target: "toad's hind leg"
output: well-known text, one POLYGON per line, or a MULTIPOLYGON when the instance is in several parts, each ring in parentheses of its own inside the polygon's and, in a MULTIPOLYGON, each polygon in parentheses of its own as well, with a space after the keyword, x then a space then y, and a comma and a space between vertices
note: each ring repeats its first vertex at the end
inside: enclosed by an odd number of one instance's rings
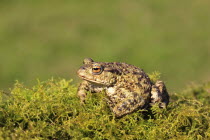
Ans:
POLYGON ((169 102, 169 95, 167 91, 166 87, 163 81, 158 81, 155 83, 156 84, 152 86, 151 95, 151 103, 149 104, 154 105, 156 103, 158 103, 160 108, 166 108, 169 102))
POLYGON ((112 110, 114 113, 116 117, 120 117, 132 112, 136 110, 136 109, 143 108, 144 108, 145 104, 146 103, 144 98, 141 96, 136 96, 138 97, 134 98, 133 97, 125 99, 120 102, 113 107, 112 110))

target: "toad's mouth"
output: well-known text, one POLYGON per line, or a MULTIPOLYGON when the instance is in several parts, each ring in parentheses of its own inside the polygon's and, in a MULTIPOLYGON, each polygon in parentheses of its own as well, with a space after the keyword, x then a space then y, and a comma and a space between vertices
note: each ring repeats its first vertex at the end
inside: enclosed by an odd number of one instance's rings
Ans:
POLYGON ((93 79, 89 79, 84 76, 78 75, 81 79, 85 80, 93 84, 102 85, 107 85, 103 82, 100 82, 93 79))

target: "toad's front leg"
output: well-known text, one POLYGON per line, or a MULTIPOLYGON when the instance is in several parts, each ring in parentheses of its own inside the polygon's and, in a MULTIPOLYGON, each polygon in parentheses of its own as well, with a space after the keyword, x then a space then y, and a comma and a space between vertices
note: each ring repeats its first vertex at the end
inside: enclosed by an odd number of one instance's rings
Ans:
POLYGON ((97 93, 102 92, 104 88, 98 85, 94 85, 89 82, 84 80, 85 81, 82 81, 78 88, 77 94, 80 99, 81 103, 85 103, 85 100, 88 92, 93 93, 97 93))
POLYGON ((85 101, 86 95, 87 97, 87 92, 90 91, 90 86, 88 82, 86 81, 82 81, 79 86, 78 89, 77 94, 80 99, 81 103, 84 103, 85 101))

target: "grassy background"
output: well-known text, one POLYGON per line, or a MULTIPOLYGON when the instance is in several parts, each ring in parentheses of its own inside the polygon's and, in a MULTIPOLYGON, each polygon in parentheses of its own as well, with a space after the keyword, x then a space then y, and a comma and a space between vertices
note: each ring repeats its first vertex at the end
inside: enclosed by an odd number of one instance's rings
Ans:
POLYGON ((209 73, 210 63, 210 27, 209 29, 210 21, 210 1, 206 0, 194 0, 172 1, 164 0, 160 1, 156 0, 149 1, 125 0, 118 1, 108 0, 104 1, 92 0, 88 1, 76 0, 72 0, 68 1, 64 0, 59 1, 51 0, 0 0, 0 63, 0 89, 7 89, 13 85, 15 79, 30 85, 38 78, 45 80, 51 77, 56 77, 73 78, 76 82, 78 81, 75 72, 80 65, 85 57, 90 57, 98 61, 117 61, 126 62, 141 67, 147 72, 160 71, 164 80, 171 91, 176 91, 183 88, 188 83, 192 81, 199 83, 210 79, 209 73))

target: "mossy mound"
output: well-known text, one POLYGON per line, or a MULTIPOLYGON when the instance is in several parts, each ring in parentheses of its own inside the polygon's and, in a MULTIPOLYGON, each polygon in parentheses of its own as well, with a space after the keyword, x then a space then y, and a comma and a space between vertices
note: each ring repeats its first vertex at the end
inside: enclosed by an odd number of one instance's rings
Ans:
POLYGON ((210 92, 210 82, 204 85, 193 87, 181 93, 171 95, 171 101, 167 109, 160 109, 156 106, 147 111, 140 110, 134 113, 125 116, 119 119, 115 118, 104 100, 104 93, 89 94, 85 105, 80 105, 79 99, 77 97, 76 93, 77 87, 71 84, 71 80, 59 79, 56 80, 52 79, 44 82, 38 82, 33 88, 28 88, 17 82, 12 90, 10 95, 5 95, 5 93, 1 92, 0 112, 0 139, 71 139, 151 139, 210 139, 210 92))

